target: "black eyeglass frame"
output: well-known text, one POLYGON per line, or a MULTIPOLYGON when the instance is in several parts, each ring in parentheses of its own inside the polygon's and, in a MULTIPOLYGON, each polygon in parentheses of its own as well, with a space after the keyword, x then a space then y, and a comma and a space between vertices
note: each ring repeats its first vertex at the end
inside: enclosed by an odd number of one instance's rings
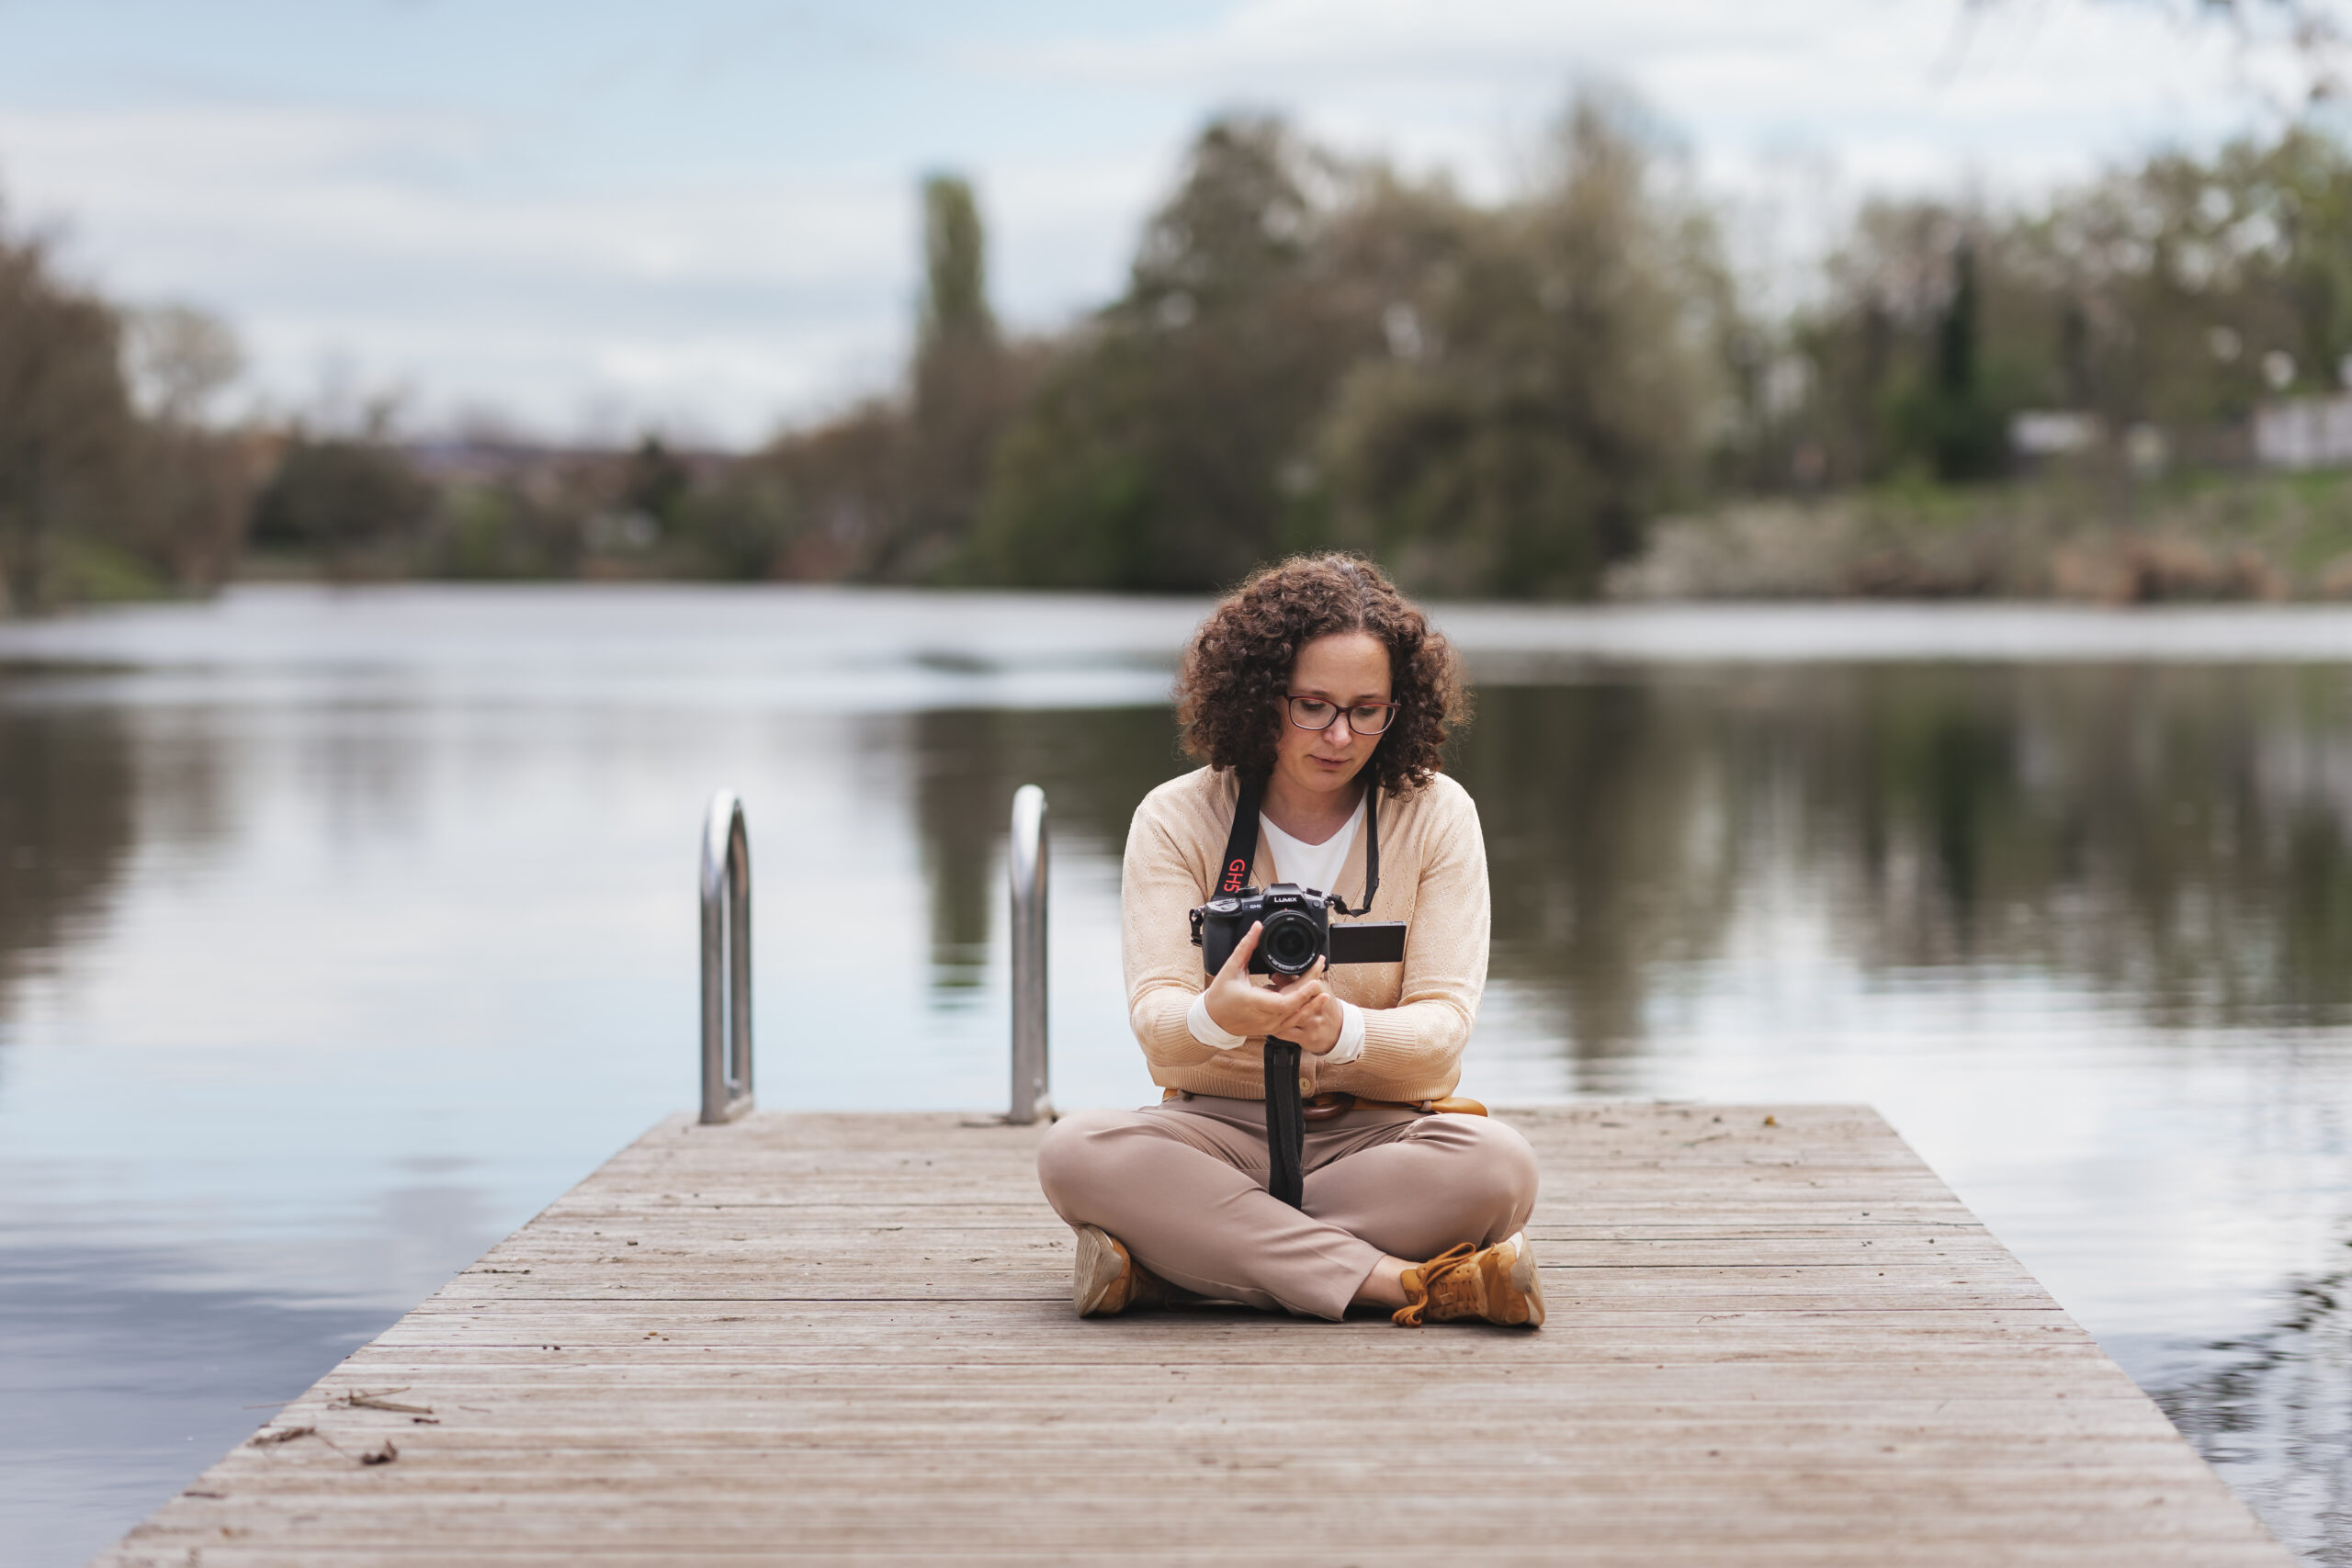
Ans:
POLYGON ((1318 733, 1329 728, 1333 718, 1345 715, 1351 733, 1369 737, 1381 735, 1391 726, 1401 705, 1395 702, 1339 705, 1326 699, 1284 694, 1285 716, 1293 727, 1318 733), (1310 704, 1331 707, 1336 711, 1320 725, 1306 723, 1298 716, 1298 706, 1302 704, 1310 704), (1385 711, 1386 716, 1377 729, 1366 730, 1358 727, 1353 714, 1360 708, 1374 708, 1385 711))

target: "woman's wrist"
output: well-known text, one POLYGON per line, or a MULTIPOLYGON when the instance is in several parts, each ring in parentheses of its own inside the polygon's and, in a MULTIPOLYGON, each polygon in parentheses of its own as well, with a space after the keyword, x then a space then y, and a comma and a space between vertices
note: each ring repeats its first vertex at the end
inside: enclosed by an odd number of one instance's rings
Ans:
POLYGON ((1187 1014, 1188 1031, 1197 1043, 1221 1051, 1235 1049, 1246 1043, 1247 1036, 1234 1033, 1219 1025, 1210 1012, 1206 990, 1195 994, 1187 1014))

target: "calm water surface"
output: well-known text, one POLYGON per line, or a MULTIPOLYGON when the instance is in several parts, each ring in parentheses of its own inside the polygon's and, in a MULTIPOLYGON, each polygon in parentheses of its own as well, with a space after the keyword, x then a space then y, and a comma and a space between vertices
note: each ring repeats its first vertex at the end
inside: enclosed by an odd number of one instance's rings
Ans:
MULTIPOLYGON (((1043 784, 1054 818, 1054 1094, 1060 1106, 1138 1103, 1151 1093, 1125 1026, 1116 952, 1117 852, 1134 803, 1181 763, 1163 694, 1197 604, 774 591, 245 591, 218 604, 0 627, 0 1535, 16 1562, 72 1563, 104 1545, 317 1375, 694 1090, 695 846, 703 801, 722 784, 747 797, 758 864, 762 1102, 807 1108, 989 1107, 1004 1094, 1002 829, 1014 786, 1043 784)), ((1460 609, 1441 616, 1472 657, 1480 710, 1454 767, 1480 803, 1495 879, 1497 947, 1464 1091, 1500 1100, 1585 1095, 1873 1101, 2291 1542, 2315 1562, 2352 1563, 2352 1223, 2345 1110, 2352 1082, 2352 617, 2332 613, 1801 609, 1595 613, 1460 609)))

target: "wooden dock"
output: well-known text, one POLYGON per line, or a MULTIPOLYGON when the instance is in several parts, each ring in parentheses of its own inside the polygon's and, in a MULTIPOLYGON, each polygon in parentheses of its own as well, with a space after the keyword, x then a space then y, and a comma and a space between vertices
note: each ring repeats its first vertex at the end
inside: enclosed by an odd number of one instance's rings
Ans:
POLYGON ((1067 1304, 1070 1236, 1039 1197, 1032 1160, 1039 1132, 940 1115, 754 1115, 727 1127, 665 1121, 334 1371, 97 1561, 119 1568, 760 1562, 1621 1564, 2285 1565, 2292 1562, 2154 1406, 1879 1118, 1866 1108, 1582 1106, 1508 1112, 1542 1155, 1544 1193, 1532 1225, 1552 1314, 1544 1331, 1298 1322, 1224 1309, 1080 1322, 1067 1304))

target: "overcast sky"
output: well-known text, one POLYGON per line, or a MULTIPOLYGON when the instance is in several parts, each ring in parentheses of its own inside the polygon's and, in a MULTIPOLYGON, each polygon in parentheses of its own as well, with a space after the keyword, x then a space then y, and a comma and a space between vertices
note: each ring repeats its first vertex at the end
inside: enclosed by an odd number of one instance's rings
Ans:
POLYGON ((1452 171, 1476 192, 1506 190, 1575 81, 1599 76, 1632 85, 1682 134, 1705 181, 1743 206, 1740 262, 1767 270, 1863 190, 1943 186, 2016 195, 2163 142, 2203 143, 2259 118, 2266 61, 2132 0, 2007 0, 1973 14, 1958 0, 1276 0, 978 5, 670 0, 659 6, 508 0, 0 0, 0 183, 17 224, 63 222, 70 266, 121 299, 198 303, 232 321, 253 358, 249 392, 286 410, 338 389, 403 387, 411 423, 430 428, 489 409, 546 434, 621 435, 644 423, 740 443, 888 384, 907 347, 915 280, 915 181, 933 167, 969 174, 989 220, 996 303, 1016 325, 1053 325, 1117 290, 1135 233, 1204 117, 1222 107, 1277 107, 1340 147, 1452 171))

